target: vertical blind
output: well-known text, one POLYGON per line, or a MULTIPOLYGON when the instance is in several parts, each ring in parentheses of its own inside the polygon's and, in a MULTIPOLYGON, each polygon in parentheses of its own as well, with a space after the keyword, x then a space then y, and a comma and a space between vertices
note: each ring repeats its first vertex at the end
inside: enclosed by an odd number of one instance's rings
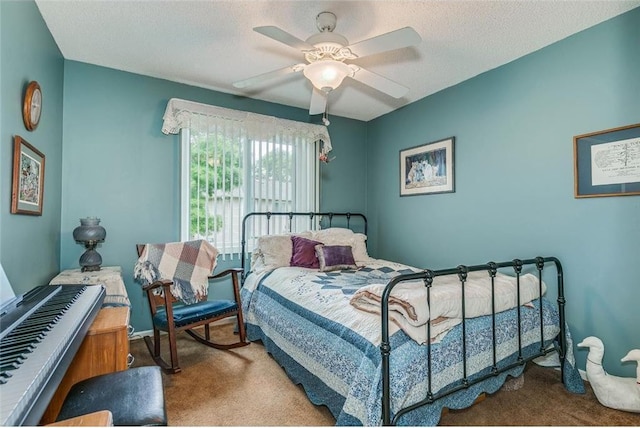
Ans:
MULTIPOLYGON (((236 254, 240 251, 242 219, 246 213, 257 211, 317 211, 319 190, 318 167, 318 153, 326 154, 332 149, 327 127, 174 99, 170 99, 165 112, 162 132, 166 134, 181 133, 182 159, 181 240, 207 238, 223 255, 236 254)), ((253 248, 252 236, 265 233, 267 224, 251 223, 247 236, 247 248, 253 248)), ((271 224, 271 233, 298 229, 297 225, 288 225, 288 218, 283 217, 280 224, 271 224)))

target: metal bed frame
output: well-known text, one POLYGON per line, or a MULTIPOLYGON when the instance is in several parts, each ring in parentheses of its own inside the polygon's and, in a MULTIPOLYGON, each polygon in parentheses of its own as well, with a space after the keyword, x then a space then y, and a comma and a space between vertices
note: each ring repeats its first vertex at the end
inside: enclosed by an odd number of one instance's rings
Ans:
MULTIPOLYGON (((497 263, 491 262, 485 264, 469 266, 460 265, 456 268, 445 269, 432 271, 428 269, 418 273, 400 275, 393 278, 386 287, 382 295, 382 338, 380 348, 382 359, 382 425, 394 425, 402 415, 424 405, 430 404, 438 399, 525 364, 534 359, 547 355, 556 350, 546 348, 542 322, 543 318, 543 305, 539 304, 540 320, 540 347, 537 353, 526 358, 522 356, 521 305, 517 305, 518 345, 518 354, 517 361, 501 368, 497 368, 496 349, 495 277, 499 268, 513 267, 517 283, 517 302, 520 302, 520 276, 524 266, 535 265, 538 273, 539 301, 542 297, 542 272, 546 263, 554 263, 557 272, 559 325, 560 331, 557 337, 561 376, 564 384, 564 363, 566 352, 565 321, 564 308, 565 304, 562 265, 556 257, 537 257, 532 259, 523 260, 515 259, 513 261, 497 263), (447 387, 435 394, 432 393, 431 366, 431 343, 427 341, 428 356, 428 391, 425 399, 400 410, 391 419, 390 396, 390 364, 389 359, 391 351, 389 340, 389 299, 392 289, 401 282, 413 280, 423 280, 427 289, 427 302, 430 302, 432 282, 435 277, 457 274, 461 285, 463 375, 461 385, 447 387), (491 313, 493 336, 492 348, 493 352, 493 364, 489 373, 470 381, 467 376, 466 345, 467 339, 465 309, 465 284, 468 272, 486 271, 491 278, 492 298, 492 309, 491 313)), ((427 337, 430 337, 430 323, 427 323, 427 337)))
MULTIPOLYGON (((566 352, 563 270, 560 261, 554 257, 537 257, 530 259, 509 261, 497 263, 493 262, 470 266, 460 265, 455 268, 436 270, 426 269, 417 273, 399 275, 390 280, 382 294, 381 311, 381 319, 382 339, 380 343, 382 380, 382 425, 395 425, 401 416, 420 407, 430 404, 439 399, 525 364, 532 360, 546 355, 557 350, 559 355, 560 362, 561 378, 564 384, 564 363, 566 352), (446 387, 434 394, 432 390, 431 367, 431 343, 427 341, 428 356, 428 392, 424 399, 412 405, 401 409, 391 419, 390 372, 390 359, 391 349, 389 333, 389 298, 394 287, 403 281, 423 280, 427 291, 427 303, 431 298, 431 289, 434 278, 445 275, 457 275, 461 284, 463 372, 462 384, 446 387), (520 302, 520 277, 524 267, 534 265, 538 275, 539 296, 542 296, 542 275, 545 264, 554 264, 557 277, 557 297, 560 332, 557 337, 557 349, 545 347, 542 321, 543 317, 543 307, 540 303, 540 348, 534 355, 522 357, 521 306, 517 306, 518 342, 518 356, 516 361, 504 367, 497 368, 496 347, 496 321, 494 281, 499 268, 513 268, 517 283, 517 301, 520 302), (468 272, 486 271, 491 279, 492 299, 493 354, 493 364, 489 373, 470 380, 467 375, 466 346, 467 339, 465 309, 465 284, 468 272)), ((247 221, 256 216, 267 217, 267 234, 269 234, 269 220, 274 217, 289 217, 289 232, 292 232, 293 217, 307 216, 310 221, 310 230, 320 229, 323 224, 327 227, 332 227, 334 218, 344 219, 340 227, 351 228, 351 220, 355 217, 363 222, 363 234, 367 234, 367 219, 363 214, 357 213, 307 212, 253 212, 245 216, 242 223, 242 283, 246 276, 246 231, 247 221)), ((427 323, 427 338, 431 335, 431 325, 427 323)))

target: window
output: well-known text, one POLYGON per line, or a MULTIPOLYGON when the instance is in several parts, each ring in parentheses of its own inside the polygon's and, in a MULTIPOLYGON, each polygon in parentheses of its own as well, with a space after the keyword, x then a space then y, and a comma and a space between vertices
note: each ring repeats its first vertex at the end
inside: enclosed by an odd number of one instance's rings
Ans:
MULTIPOLYGON (((319 190, 318 153, 327 153, 331 148, 326 127, 214 107, 181 100, 171 100, 167 108, 163 132, 174 133, 181 129, 182 162, 181 193, 181 240, 208 239, 223 254, 234 254, 240 252, 242 220, 245 214, 255 211, 317 211, 319 190)), ((288 219, 283 218, 283 224, 275 226, 289 231, 288 219)))

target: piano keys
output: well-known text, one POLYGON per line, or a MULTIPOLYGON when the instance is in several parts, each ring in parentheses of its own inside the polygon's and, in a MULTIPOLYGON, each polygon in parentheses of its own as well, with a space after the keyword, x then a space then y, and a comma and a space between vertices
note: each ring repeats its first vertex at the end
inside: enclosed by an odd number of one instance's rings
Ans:
POLYGON ((3 312, 0 316, 0 425, 37 425, 81 343, 88 329, 101 307, 105 292, 103 286, 65 285, 51 286, 47 285, 34 288, 10 304, 2 307, 3 312))

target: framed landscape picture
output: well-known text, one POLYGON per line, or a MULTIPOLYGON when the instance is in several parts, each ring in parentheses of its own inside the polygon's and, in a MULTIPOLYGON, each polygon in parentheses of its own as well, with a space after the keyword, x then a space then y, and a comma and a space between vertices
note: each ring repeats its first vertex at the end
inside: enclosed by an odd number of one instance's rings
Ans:
POLYGON ((450 193, 455 192, 454 175, 454 149, 455 137, 449 138, 406 149, 400 151, 400 196, 405 196, 440 193, 450 193))
POLYGON ((636 195, 640 195, 640 123, 576 136, 574 138, 574 198, 636 195))
POLYGON ((13 174, 11 213, 18 214, 42 215, 44 183, 45 161, 45 155, 39 151, 19 136, 14 136, 14 143, 13 174))

